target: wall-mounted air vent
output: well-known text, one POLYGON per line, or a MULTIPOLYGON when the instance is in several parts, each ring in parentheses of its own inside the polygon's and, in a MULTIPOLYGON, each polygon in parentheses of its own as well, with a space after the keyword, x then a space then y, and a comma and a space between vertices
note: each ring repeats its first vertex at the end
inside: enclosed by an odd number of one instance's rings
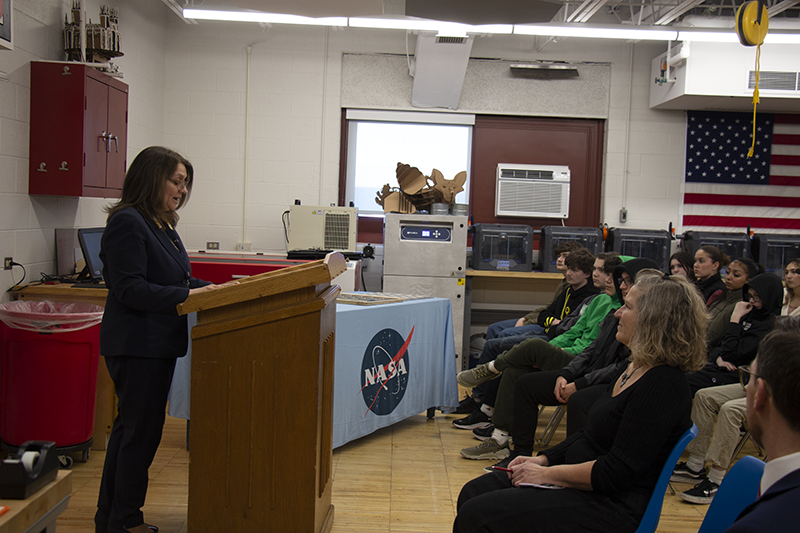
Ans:
POLYGON ((497 171, 495 216, 555 218, 567 218, 569 214, 570 169, 566 166, 498 164, 497 171))
MULTIPOLYGON (((795 91, 800 90, 800 73, 796 72, 764 71, 759 72, 759 89, 764 90, 795 91)), ((755 71, 750 70, 749 75, 748 89, 755 89, 755 71)))
POLYGON ((467 39, 467 37, 437 36, 436 41, 437 44, 463 44, 467 39))

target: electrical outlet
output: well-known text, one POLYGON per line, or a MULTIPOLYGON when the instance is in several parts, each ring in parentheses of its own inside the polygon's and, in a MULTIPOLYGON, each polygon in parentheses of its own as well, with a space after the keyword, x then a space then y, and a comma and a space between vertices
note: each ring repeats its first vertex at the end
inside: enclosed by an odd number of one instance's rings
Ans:
POLYGON ((207 242, 207 250, 219 250, 219 242, 207 242))
POLYGON ((11 270, 12 268, 13 258, 11 257, 7 257, 5 258, 4 259, 4 270, 11 270))
POLYGON ((243 243, 237 243, 236 246, 236 250, 239 251, 251 251, 251 243, 247 242, 243 243))
POLYGON ((627 222, 627 209, 623 207, 620 211, 619 215, 619 219, 621 223, 623 223, 627 222))

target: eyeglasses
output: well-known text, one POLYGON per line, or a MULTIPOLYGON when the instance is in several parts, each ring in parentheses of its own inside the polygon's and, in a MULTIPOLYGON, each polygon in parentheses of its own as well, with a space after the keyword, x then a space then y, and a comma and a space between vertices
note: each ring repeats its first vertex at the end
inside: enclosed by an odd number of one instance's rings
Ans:
POLYGON ((188 186, 189 181, 187 180, 168 180, 170 181, 176 186, 178 190, 182 190, 184 188, 188 186))
POLYGON ((619 277, 618 282, 621 287, 623 284, 627 286, 631 286, 633 283, 633 282, 630 278, 626 278, 622 277, 624 278, 620 278, 619 277))
POLYGON ((760 376, 752 372, 751 371, 749 366, 740 366, 738 368, 739 376, 739 380, 741 385, 745 389, 750 380, 751 376, 755 378, 760 378, 760 376))
POLYGON ((748 293, 748 298, 752 300, 754 301, 752 302, 758 303, 762 301, 760 297, 757 294, 753 293, 748 293))

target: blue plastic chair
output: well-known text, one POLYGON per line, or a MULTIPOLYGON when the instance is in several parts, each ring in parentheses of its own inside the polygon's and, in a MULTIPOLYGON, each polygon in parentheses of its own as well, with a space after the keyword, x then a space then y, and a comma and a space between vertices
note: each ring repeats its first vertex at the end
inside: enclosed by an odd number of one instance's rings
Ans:
POLYGON ((726 475, 707 512, 698 533, 721 533, 731 526, 737 517, 745 507, 756 500, 765 463, 756 457, 750 456, 745 456, 736 463, 726 475))
POLYGON ((698 433, 698 428, 694 423, 691 428, 684 433, 678 441, 667 459, 659 477, 645 512, 636 533, 655 533, 659 522, 668 483, 675 466, 688 443, 696 437, 698 433))

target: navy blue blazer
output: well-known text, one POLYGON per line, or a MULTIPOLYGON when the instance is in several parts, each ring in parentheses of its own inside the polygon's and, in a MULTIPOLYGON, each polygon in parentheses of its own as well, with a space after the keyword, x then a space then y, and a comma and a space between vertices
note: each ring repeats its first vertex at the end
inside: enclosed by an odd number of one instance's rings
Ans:
POLYGON ((780 532, 797 531, 800 521, 800 468, 786 475, 775 483, 757 500, 742 511, 734 523, 725 533, 733 533, 780 532))
POLYGON ((125 208, 113 214, 107 224, 102 237, 100 257, 103 263, 103 276, 109 290, 100 331, 100 353, 104 356, 133 356, 157 358, 176 358, 186 355, 188 344, 187 318, 177 314, 176 306, 187 299, 189 289, 210 284, 192 277, 188 256, 176 232, 168 230, 172 235, 157 227, 155 223, 147 220, 134 208, 125 208))

